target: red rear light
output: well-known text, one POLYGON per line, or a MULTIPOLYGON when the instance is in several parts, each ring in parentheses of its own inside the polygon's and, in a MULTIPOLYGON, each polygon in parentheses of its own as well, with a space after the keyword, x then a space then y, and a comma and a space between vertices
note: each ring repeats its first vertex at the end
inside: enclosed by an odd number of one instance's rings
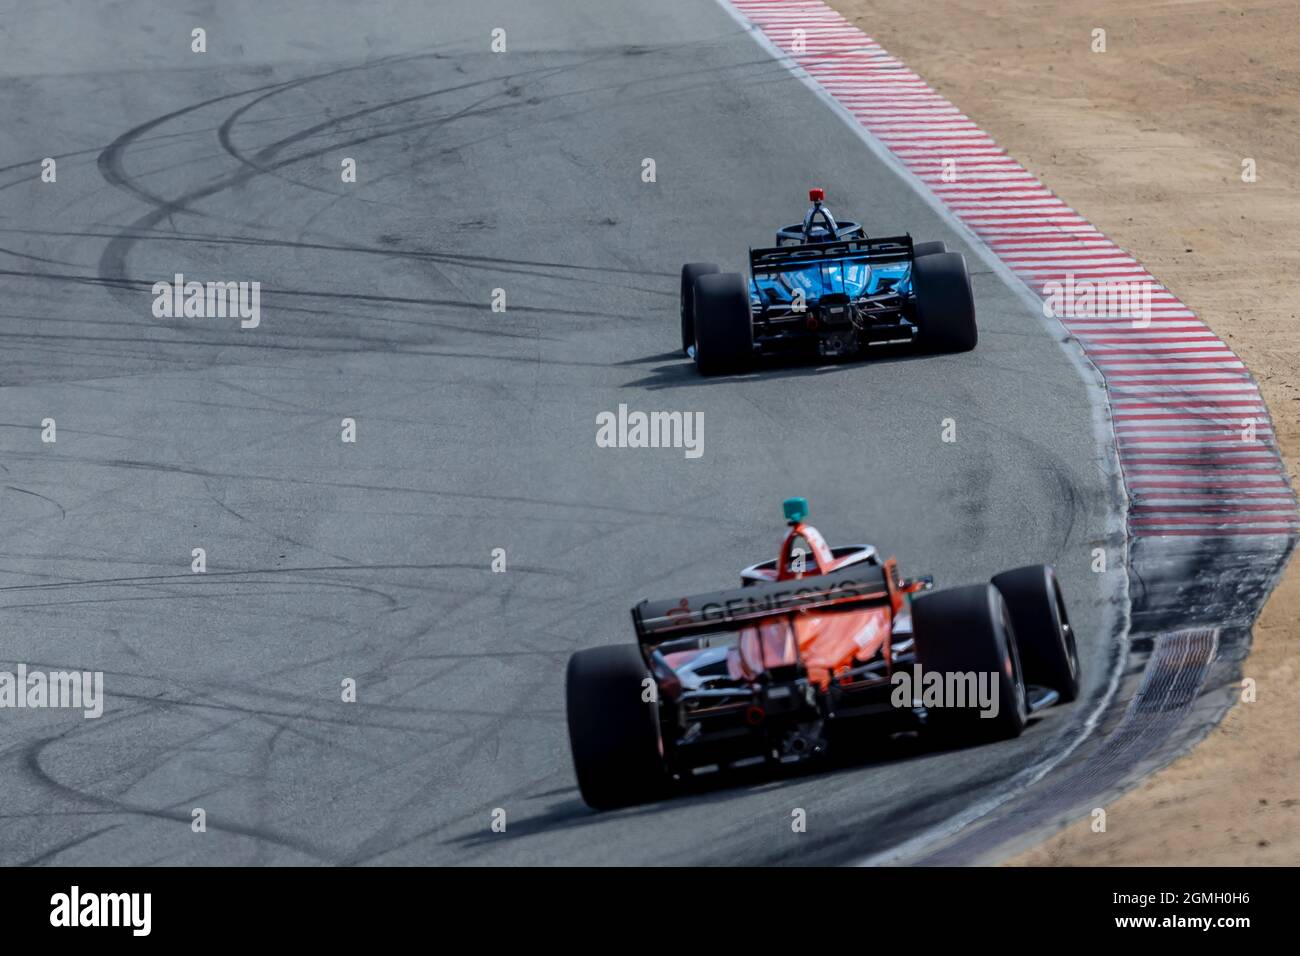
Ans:
POLYGON ((809 197, 812 202, 822 202, 825 197, 825 191, 821 188, 813 188, 809 190, 809 197))

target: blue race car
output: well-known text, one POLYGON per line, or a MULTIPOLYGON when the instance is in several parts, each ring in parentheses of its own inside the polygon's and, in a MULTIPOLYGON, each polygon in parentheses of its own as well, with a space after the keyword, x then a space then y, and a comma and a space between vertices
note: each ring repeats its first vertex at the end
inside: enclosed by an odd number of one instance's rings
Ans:
POLYGON ((683 266, 681 277, 681 328, 683 353, 692 358, 702 376, 741 371, 760 356, 802 355, 827 359, 861 355, 876 346, 917 344, 936 352, 969 351, 978 343, 973 294, 963 255, 949 252, 943 242, 914 243, 909 235, 869 239, 861 223, 836 220, 824 204, 824 190, 811 189, 812 204, 803 221, 777 230, 775 247, 750 249, 750 280, 737 273, 722 273, 715 263, 693 263, 683 266))

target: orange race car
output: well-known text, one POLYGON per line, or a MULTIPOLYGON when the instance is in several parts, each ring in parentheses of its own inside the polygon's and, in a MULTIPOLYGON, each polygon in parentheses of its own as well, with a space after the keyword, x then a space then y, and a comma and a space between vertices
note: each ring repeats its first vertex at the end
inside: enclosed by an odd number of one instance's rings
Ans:
POLYGON ((789 529, 776 559, 744 569, 741 588, 662 601, 642 601, 631 610, 637 642, 578 651, 570 659, 566 680, 567 714, 572 753, 582 798, 595 809, 623 806, 661 797, 674 778, 755 764, 797 762, 826 754, 837 735, 869 727, 886 733, 915 728, 975 742, 1019 736, 1030 713, 1078 695, 1079 658, 1059 584, 1050 566, 1034 565, 998 574, 988 583, 933 592, 931 577, 903 579, 893 558, 882 561, 873 546, 829 547, 816 529, 804 523, 808 508, 804 498, 784 502, 789 529))

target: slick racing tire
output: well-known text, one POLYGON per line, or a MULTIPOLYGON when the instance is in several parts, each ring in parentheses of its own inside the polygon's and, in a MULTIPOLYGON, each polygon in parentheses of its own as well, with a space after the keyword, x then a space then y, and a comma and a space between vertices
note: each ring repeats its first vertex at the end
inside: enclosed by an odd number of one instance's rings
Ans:
POLYGON ((566 676, 566 709, 572 756, 582 798, 590 807, 600 810, 628 806, 656 799, 662 794, 668 780, 663 759, 657 704, 644 702, 643 695, 650 675, 637 646, 624 644, 576 651, 570 658, 566 676))
POLYGON ((695 281, 694 296, 695 360, 699 374, 707 376, 743 370, 753 358, 753 334, 748 287, 744 276, 736 273, 703 274, 695 281))
POLYGON ((929 255, 949 252, 944 241, 932 241, 914 244, 913 253, 914 258, 918 258, 929 255))
POLYGON ((1046 565, 1034 565, 1001 573, 991 580, 1007 602, 1025 677, 1026 683, 1057 690, 1063 703, 1075 700, 1079 693, 1080 670, 1075 635, 1071 627, 1059 583, 1053 569, 1046 565))
POLYGON ((912 261, 912 283, 916 299, 917 316, 922 344, 930 350, 938 352, 961 352, 975 349, 978 338, 973 294, 964 258, 960 253, 930 253, 912 261))
POLYGON ((912 615, 916 657, 922 671, 922 688, 913 687, 913 697, 924 700, 925 673, 942 673, 945 692, 951 686, 948 675, 962 675, 966 700, 944 699, 939 707, 927 707, 926 727, 943 739, 961 743, 975 743, 1019 737, 1029 716, 1026 688, 1007 605, 997 587, 985 584, 921 594, 912 601, 912 615), (991 689, 998 709, 994 716, 983 716, 979 700, 969 700, 971 687, 991 689))
POLYGON ((702 275, 719 273, 719 265, 711 263, 690 263, 683 266, 681 272, 680 301, 681 331, 681 346, 684 355, 689 355, 689 350, 695 343, 694 306, 694 288, 696 280, 702 275))

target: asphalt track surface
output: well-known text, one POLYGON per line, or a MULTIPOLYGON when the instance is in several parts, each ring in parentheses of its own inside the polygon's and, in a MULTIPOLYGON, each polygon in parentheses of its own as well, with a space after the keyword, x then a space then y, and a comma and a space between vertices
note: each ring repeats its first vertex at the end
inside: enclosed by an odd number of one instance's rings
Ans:
POLYGON ((888 848, 995 794, 1062 745, 1107 683, 1122 570, 1092 574, 1092 548, 1114 544, 1114 478, 1091 403, 1098 389, 1022 296, 968 250, 982 326, 979 350, 960 356, 886 355, 870 363, 777 369, 703 382, 677 353, 677 268, 689 259, 742 268, 745 250, 802 215, 808 185, 824 185, 832 209, 880 234, 904 231, 966 250, 960 237, 825 105, 709 0, 430 4, 220 3, 193 13, 146 1, 118 7, 56 1, 7 13, 0 39, 0 335, 0 667, 104 670, 108 704, 98 721, 63 710, 0 711, 0 863, 88 864, 776 863, 850 861, 888 848), (581 804, 570 765, 563 711, 563 666, 573 649, 631 639, 627 609, 638 599, 730 586, 741 566, 775 553, 781 498, 807 495, 815 522, 833 542, 870 541, 948 586, 1032 561, 1057 564, 1083 645, 1086 696, 1007 743, 944 754, 893 744, 872 760, 824 773, 703 790, 658 805, 598 816, 581 804), (189 278, 262 282, 261 326, 241 331, 236 319, 153 319, 150 286, 179 272, 189 278), (704 451, 596 448, 596 415, 618 407, 704 412, 704 451), (38 181, 44 156, 58 157, 58 183, 38 181), (208 30, 208 54, 189 52, 192 27, 208 30), (507 29, 508 53, 489 52, 492 28, 507 29), (358 183, 339 182, 342 158, 357 159, 358 183), (341 418, 357 419, 357 444, 340 442, 341 418), (207 549, 207 574, 190 573, 194 547, 207 549), (505 548, 508 571, 490 572, 491 549, 505 548), (358 681, 357 703, 339 700, 345 677, 358 681), (57 443, 40 442, 44 418, 57 420, 57 443), (192 808, 206 810, 207 833, 191 832, 192 808), (489 310, 493 288, 506 289, 507 312, 489 310), (958 441, 941 442, 942 419, 956 419, 958 441), (791 832, 793 809, 807 811, 807 833, 791 832), (640 180, 645 157, 656 160, 657 183, 640 180), (506 832, 491 831, 493 809, 506 810, 506 832))

